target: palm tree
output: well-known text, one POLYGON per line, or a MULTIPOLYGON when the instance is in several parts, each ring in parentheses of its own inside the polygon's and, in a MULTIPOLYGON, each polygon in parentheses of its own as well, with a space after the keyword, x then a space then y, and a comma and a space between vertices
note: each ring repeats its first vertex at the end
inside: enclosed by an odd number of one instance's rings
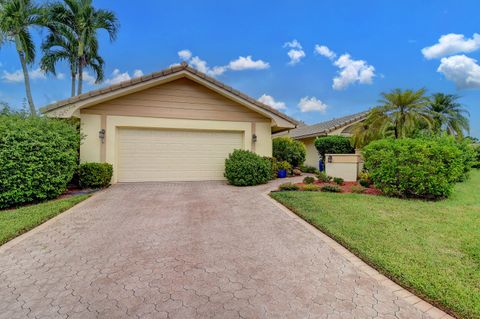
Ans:
MULTIPOLYGON (((46 72, 56 75, 56 64, 61 61, 67 61, 70 67, 71 85, 71 96, 76 96, 76 81, 78 70, 78 58, 77 60, 78 44, 74 34, 71 29, 60 26, 52 27, 50 33, 46 38, 42 45, 42 49, 44 54, 41 60, 41 68, 46 72)), ((96 77, 96 83, 103 81, 104 75, 103 71, 104 61, 96 52, 86 54, 88 68, 92 69, 96 77)))
POLYGON ((470 113, 462 107, 462 104, 458 102, 459 96, 450 94, 437 93, 432 95, 430 103, 427 105, 433 119, 433 129, 436 133, 445 132, 451 135, 455 135, 460 138, 464 136, 464 131, 469 132, 469 121, 467 117, 470 113))
POLYGON ((425 93, 425 89, 421 89, 416 91, 396 89, 388 93, 382 93, 381 105, 370 110, 366 119, 355 126, 353 131, 352 142, 355 147, 360 147, 365 145, 374 140, 387 137, 400 138, 404 138, 412 135, 422 127, 431 128, 433 120, 430 113, 427 108, 429 100, 425 93))
POLYGON ((52 5, 50 9, 53 23, 51 27, 54 33, 62 29, 68 29, 74 37, 75 41, 76 57, 76 64, 78 79, 78 83, 77 94, 81 94, 83 87, 83 71, 87 68, 93 69, 97 76, 97 80, 103 78, 103 61, 98 54, 98 47, 97 30, 103 29, 107 31, 111 41, 115 40, 118 29, 118 22, 115 14, 111 11, 93 8, 92 0, 64 0, 64 4, 57 3, 52 5))
POLYGON ((44 21, 42 14, 42 9, 29 0, 2 0, 0 3, 0 42, 5 41, 10 41, 14 42, 20 61, 23 73, 26 93, 31 115, 36 116, 36 111, 32 96, 30 81, 28 70, 28 65, 31 65, 35 59, 35 46, 29 29, 33 26, 41 26, 44 21))

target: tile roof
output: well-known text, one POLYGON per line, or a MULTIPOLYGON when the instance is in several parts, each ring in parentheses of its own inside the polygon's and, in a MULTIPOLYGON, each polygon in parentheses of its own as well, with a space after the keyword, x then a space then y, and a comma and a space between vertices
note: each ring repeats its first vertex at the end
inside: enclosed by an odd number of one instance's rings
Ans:
POLYGON ((328 134, 330 132, 334 130, 352 123, 365 118, 368 112, 368 111, 362 112, 350 115, 311 125, 300 126, 295 129, 289 131, 289 135, 294 138, 302 138, 311 137, 328 134))
POLYGON ((95 97, 149 81, 184 71, 191 73, 232 94, 280 117, 298 126, 298 121, 275 109, 229 86, 189 66, 186 62, 183 62, 179 65, 175 66, 143 76, 129 80, 103 88, 87 92, 83 94, 59 101, 41 108, 40 112, 45 113, 70 104, 80 102, 95 97))

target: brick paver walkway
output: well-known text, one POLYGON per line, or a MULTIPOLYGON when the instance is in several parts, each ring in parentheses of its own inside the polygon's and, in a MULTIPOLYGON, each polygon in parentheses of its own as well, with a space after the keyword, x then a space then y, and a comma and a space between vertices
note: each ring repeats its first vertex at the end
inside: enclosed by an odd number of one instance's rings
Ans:
POLYGON ((387 287, 362 269, 361 265, 350 260, 262 195, 272 184, 249 188, 235 188, 220 182, 118 184, 81 204, 51 223, 0 249, 0 318, 277 318, 431 318, 427 313, 387 287))

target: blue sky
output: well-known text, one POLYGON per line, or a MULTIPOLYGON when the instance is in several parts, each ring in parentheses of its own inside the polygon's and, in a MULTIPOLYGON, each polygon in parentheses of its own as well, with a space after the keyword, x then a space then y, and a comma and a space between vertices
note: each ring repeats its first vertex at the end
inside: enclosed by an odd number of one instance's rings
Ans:
MULTIPOLYGON (((471 115, 471 134, 480 138, 480 61, 480 29, 478 23, 480 4, 476 1, 426 1, 274 1, 140 1, 136 2, 97 0, 94 4, 100 8, 107 8, 117 12, 121 25, 117 41, 110 44, 105 34, 101 34, 101 53, 106 61, 107 84, 136 75, 154 72, 181 61, 178 52, 184 50, 182 56, 195 66, 207 71, 218 79, 256 98, 272 104, 288 114, 309 124, 365 110, 376 105, 380 93, 399 87, 417 89, 425 86, 429 93, 441 92, 458 94, 471 115)), ((13 45, 6 45, 0 49, 0 99, 16 106, 20 106, 25 95, 22 81, 17 76, 20 65, 13 45)), ((66 66, 60 64, 59 69, 66 77, 56 78, 42 74, 34 64, 32 85, 35 102, 39 106, 69 97, 70 83, 66 66)), ((38 45, 45 32, 34 30, 38 45)), ((86 84, 87 89, 95 89, 96 85, 86 84)))

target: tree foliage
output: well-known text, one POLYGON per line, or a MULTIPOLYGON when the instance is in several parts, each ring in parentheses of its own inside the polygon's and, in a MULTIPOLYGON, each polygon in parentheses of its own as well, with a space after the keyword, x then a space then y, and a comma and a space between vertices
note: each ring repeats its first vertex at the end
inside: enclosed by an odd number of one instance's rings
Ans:
POLYGON ((306 148, 303 143, 292 138, 287 136, 281 136, 273 139, 272 145, 273 149, 273 155, 279 162, 284 161, 290 163, 293 167, 297 167, 303 164, 305 160, 306 156, 306 148))
POLYGON ((355 149, 351 145, 350 139, 346 137, 342 136, 337 136, 334 135, 330 136, 326 136, 318 137, 315 141, 315 146, 320 156, 325 160, 325 154, 351 154, 355 152, 355 149))

